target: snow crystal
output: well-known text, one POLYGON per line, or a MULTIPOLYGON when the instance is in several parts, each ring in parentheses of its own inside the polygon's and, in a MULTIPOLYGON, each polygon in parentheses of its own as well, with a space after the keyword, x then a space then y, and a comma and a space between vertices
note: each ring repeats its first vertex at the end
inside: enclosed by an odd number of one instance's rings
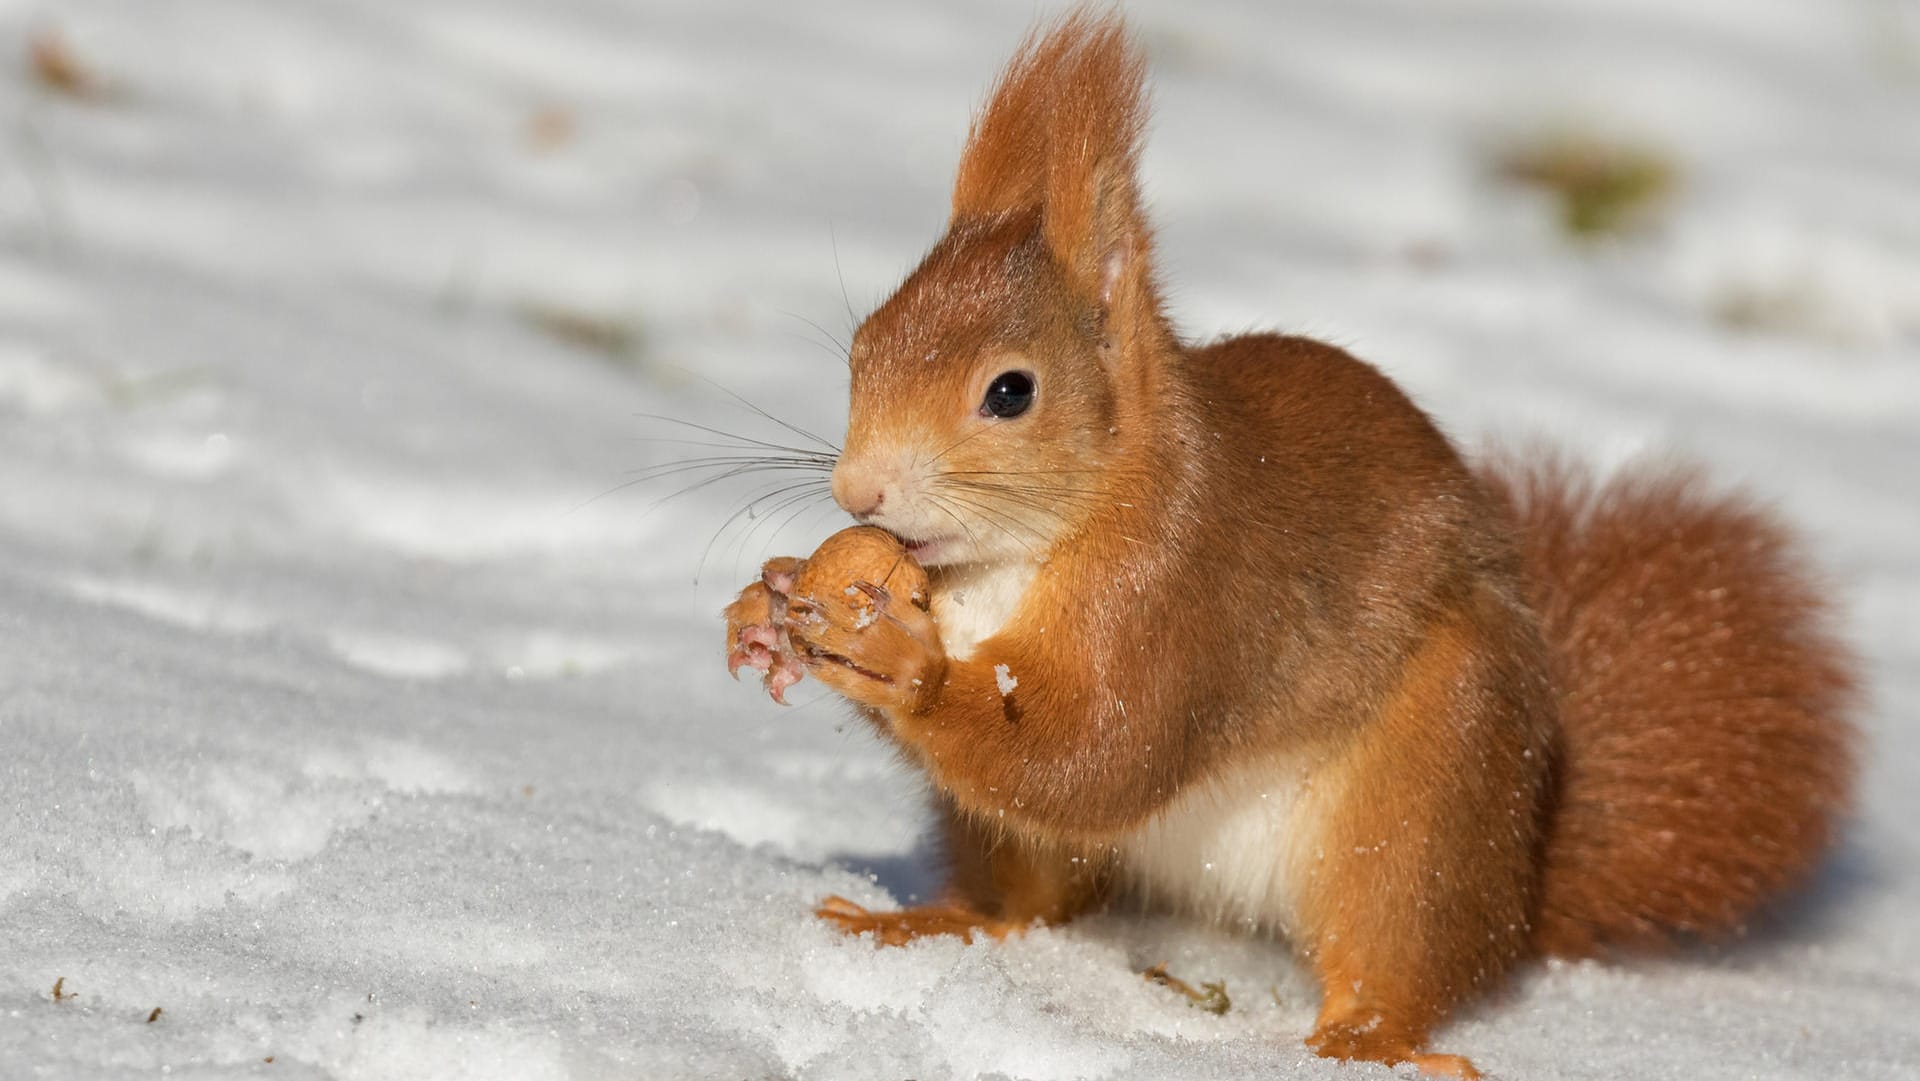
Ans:
POLYGON ((1018 679, 1011 674, 1009 665, 1003 663, 995 665, 993 669, 996 685, 1002 697, 1008 696, 1018 685, 1018 679))

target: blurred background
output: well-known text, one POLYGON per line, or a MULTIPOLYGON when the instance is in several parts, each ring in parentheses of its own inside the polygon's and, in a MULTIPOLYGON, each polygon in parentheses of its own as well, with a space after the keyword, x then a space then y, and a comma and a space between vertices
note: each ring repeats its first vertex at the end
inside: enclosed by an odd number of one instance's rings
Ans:
MULTIPOLYGON (((815 937, 804 902, 832 890, 884 904, 927 892, 935 873, 914 781, 817 690, 785 713, 722 678, 718 609, 769 555, 805 551, 844 521, 826 500, 790 502, 792 477, 688 460, 842 436, 847 335, 937 237, 968 115, 1037 13, 1032 3, 673 3, 638 0, 0 0, 0 733, 0 993, 26 1023, 0 1027, 0 1061, 76 1076, 109 1063, 238 1071, 270 1055, 342 1076, 591 1074, 628 1069, 896 1076, 1269 1072, 1311 1017, 1308 985, 1282 980, 1269 1015, 1196 1021, 1157 1012, 1127 965, 1162 946, 1206 976, 1250 961, 1207 938, 1036 942, 1051 978, 976 955, 860 960, 815 937), (984 1008, 1014 1035, 983 1045, 939 1019, 984 1008), (122 1026, 164 1004, 171 1031, 122 1026)), ((1577 1059, 1599 1072, 1825 1076, 1814 1049, 1841 1046, 1859 1077, 1912 1064, 1916 903, 1912 702, 1920 693, 1920 163, 1920 5, 1910 0, 1408 0, 1141 2, 1124 5, 1150 56, 1156 111, 1143 171, 1175 322, 1191 340, 1262 327, 1327 337, 1387 370, 1468 447, 1545 437, 1606 466, 1649 455, 1686 457, 1777 506, 1804 528, 1872 664, 1874 746, 1857 839, 1775 959, 1703 975, 1643 974, 1595 1015, 1596 974, 1551 974, 1525 992, 1532 1012, 1471 1022, 1492 1063, 1542 1077, 1577 1059), (1653 1031, 1707 994, 1735 1004, 1715 1025, 1629 1057, 1620 1032, 1653 1031), (1795 1008, 1781 987, 1851 995, 1847 1018, 1795 1008)))
MULTIPOLYGON (((705 376, 833 440, 843 411, 839 344, 937 234, 967 113, 1034 13, 1029 5, 518 3, 62 3, 0 7, 8 64, 0 190, 1 314, 17 403, 114 384, 127 440, 153 420, 154 394, 237 395, 261 378, 299 386, 317 469, 435 468, 515 441, 524 482, 589 497, 672 452, 628 440, 661 434, 632 416, 634 402, 726 403, 705 376), (583 370, 619 389, 588 414, 555 385, 583 370), (492 394, 487 415, 445 408, 449 381, 492 394), (571 420, 546 424, 528 398, 571 420)), ((1128 10, 1152 57, 1158 111, 1145 168, 1177 321, 1191 338, 1267 326, 1333 338, 1400 377, 1468 444, 1488 433, 1578 432, 1604 457, 1711 440, 1746 473, 1794 467, 1808 406, 1850 428, 1909 421, 1920 316, 1920 11, 1909 1, 1622 4, 1135 4, 1128 10)), ((173 447, 208 469, 294 453, 280 417, 253 434, 235 416, 219 449, 173 447)), ((568 528, 605 529, 652 490, 628 491, 568 528)), ((12 511, 27 529, 48 461, 12 511)))

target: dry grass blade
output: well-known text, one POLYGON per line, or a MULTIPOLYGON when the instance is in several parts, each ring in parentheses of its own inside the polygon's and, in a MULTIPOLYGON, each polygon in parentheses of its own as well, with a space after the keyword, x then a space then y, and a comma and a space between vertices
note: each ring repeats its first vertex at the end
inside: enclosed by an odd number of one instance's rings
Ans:
POLYGON ((104 100, 109 94, 108 84, 81 60, 63 35, 53 30, 44 30, 33 36, 29 44, 30 67, 34 78, 44 88, 59 94, 84 101, 104 100))
POLYGON ((640 358, 644 344, 643 330, 636 321, 530 300, 519 305, 518 314, 532 326, 558 341, 624 363, 632 363, 640 358))
POLYGON ((1205 1010, 1216 1015, 1225 1015, 1231 1008, 1232 1004, 1227 992, 1224 980, 1202 983, 1200 990, 1168 972, 1165 962, 1143 971, 1142 975, 1151 982, 1171 988, 1188 998, 1191 1007, 1205 1010))
POLYGON ((554 151, 565 147, 574 141, 578 126, 575 114, 570 110, 560 106, 548 105, 536 109, 529 115, 525 124, 523 135, 526 145, 534 151, 543 152, 554 151))

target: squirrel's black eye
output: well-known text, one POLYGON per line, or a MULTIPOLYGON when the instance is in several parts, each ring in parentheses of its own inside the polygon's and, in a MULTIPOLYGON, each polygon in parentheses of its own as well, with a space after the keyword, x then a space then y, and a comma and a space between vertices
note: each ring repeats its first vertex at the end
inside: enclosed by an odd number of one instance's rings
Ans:
POLYGON ((1004 419, 1015 417, 1027 411, 1033 403, 1036 390, 1034 378, 1031 374, 1023 371, 1009 371, 996 376, 987 388, 981 407, 984 414, 1004 419))

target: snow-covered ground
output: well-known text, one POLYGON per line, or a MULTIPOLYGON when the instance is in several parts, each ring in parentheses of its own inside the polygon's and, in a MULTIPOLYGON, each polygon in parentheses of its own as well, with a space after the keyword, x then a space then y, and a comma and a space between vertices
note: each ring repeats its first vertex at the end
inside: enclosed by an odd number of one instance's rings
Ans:
MULTIPOLYGON (((1036 10, 1025 0, 931 9, 873 0, 813 4, 491 0, 0 0, 0 1077, 379 1078, 1382 1077, 1305 1053, 1315 992, 1280 946, 1116 915, 989 948, 938 940, 888 952, 836 937, 807 913, 824 892, 891 905, 933 883, 915 782, 811 683, 785 711, 724 676, 717 610, 765 556, 805 550, 842 521, 817 503, 724 523, 755 487, 621 486, 635 470, 687 453, 656 413, 789 442, 703 376, 831 439, 840 435, 845 376, 831 343, 934 239, 967 113, 1036 10), (76 98, 32 78, 28 42, 57 39, 91 75, 76 98), (1137 974, 1158 961, 1193 983, 1225 979, 1234 1008, 1214 1017, 1137 974)), ((1179 322, 1193 336, 1264 325, 1332 337, 1393 372, 1463 440, 1547 434, 1605 462, 1672 450, 1772 499, 1811 534, 1871 667, 1870 741, 1857 824, 1819 883, 1735 949, 1663 962, 1537 969, 1442 1033, 1440 1043, 1509 1078, 1879 1078, 1920 1072, 1920 334, 1920 7, 1908 0, 1168 3, 1130 5, 1154 59, 1159 113, 1146 169, 1179 322), (1646 233, 1584 249, 1560 235, 1547 202, 1491 175, 1500 146, 1571 127, 1662 147, 1683 176, 1672 206, 1646 233)))

